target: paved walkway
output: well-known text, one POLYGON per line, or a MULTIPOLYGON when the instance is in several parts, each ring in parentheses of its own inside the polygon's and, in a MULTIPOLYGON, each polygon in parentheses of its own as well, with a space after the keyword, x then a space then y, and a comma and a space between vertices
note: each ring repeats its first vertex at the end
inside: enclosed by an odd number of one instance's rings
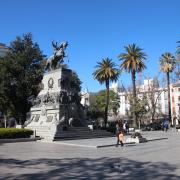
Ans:
MULTIPOLYGON (((93 148, 104 147, 115 146, 117 141, 117 138, 115 137, 108 137, 104 138, 90 139, 72 140, 56 141, 52 143, 58 144, 70 146, 75 146, 86 147, 93 148)), ((168 133, 154 132, 141 132, 142 136, 148 139, 147 140, 151 141, 156 140, 160 140, 166 138, 167 138, 168 133)), ((125 137, 125 141, 126 143, 126 139, 130 137, 130 135, 126 135, 125 137)), ((132 145, 128 143, 127 145, 129 146, 132 145)), ((46 143, 48 143, 45 141, 41 141, 46 143)), ((48 142, 51 143, 53 142, 48 142)))
MULTIPOLYGON (((150 180, 154 179, 161 180, 180 180, 180 133, 168 132, 143 132, 143 135, 149 138, 153 138, 168 137, 168 139, 157 141, 151 141, 146 143, 130 145, 126 145, 125 147, 114 147, 114 146, 103 148, 98 148, 75 146, 63 145, 58 143, 32 142, 9 143, 0 145, 0 179, 23 179, 21 180, 30 179, 44 180, 47 179, 120 179, 126 180, 135 179, 150 180)), ((86 143, 90 145, 104 144, 106 142, 114 142, 115 138, 99 138, 101 139, 82 140, 78 140, 77 143, 86 143)))

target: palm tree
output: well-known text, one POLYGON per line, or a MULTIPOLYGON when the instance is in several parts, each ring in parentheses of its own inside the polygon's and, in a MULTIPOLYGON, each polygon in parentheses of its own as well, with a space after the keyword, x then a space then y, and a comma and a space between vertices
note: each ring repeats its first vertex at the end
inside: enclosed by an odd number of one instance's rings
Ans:
MULTIPOLYGON (((132 82, 133 88, 133 105, 137 104, 136 103, 136 73, 142 72, 146 67, 143 61, 146 60, 146 54, 141 50, 144 50, 140 48, 135 44, 131 44, 129 45, 124 47, 126 52, 127 53, 122 53, 118 56, 119 60, 123 61, 120 65, 120 69, 123 70, 128 71, 126 72, 131 73, 132 82)), ((135 118, 135 122, 137 123, 137 117, 136 113, 134 114, 135 118)), ((134 124, 135 126, 135 123, 134 124)))
POLYGON ((171 108, 170 93, 170 74, 174 69, 176 64, 176 60, 174 56, 171 53, 167 52, 163 54, 162 54, 160 58, 160 68, 162 72, 166 73, 167 79, 168 95, 168 111, 169 121, 171 121, 171 108))
POLYGON ((118 68, 116 68, 116 66, 114 62, 112 62, 112 60, 108 58, 105 58, 104 60, 103 58, 101 62, 97 62, 97 65, 94 67, 96 68, 94 72, 93 73, 94 79, 97 79, 101 85, 105 83, 106 89, 106 101, 104 118, 105 128, 107 123, 108 118, 108 114, 109 100, 109 86, 110 82, 116 82, 118 80, 119 72, 118 68))

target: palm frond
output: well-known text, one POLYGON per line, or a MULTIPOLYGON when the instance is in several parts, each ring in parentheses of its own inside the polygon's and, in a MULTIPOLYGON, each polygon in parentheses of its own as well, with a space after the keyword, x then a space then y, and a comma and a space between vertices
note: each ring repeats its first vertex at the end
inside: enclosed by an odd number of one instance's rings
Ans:
POLYGON ((167 52, 163 54, 162 54, 160 58, 160 69, 161 71, 166 73, 168 72, 172 72, 174 69, 176 65, 176 59, 173 54, 172 54, 168 52, 167 52))
POLYGON ((119 73, 120 73, 118 69, 117 67, 116 69, 116 64, 110 59, 108 58, 104 58, 106 59, 102 59, 102 61, 96 63, 98 64, 94 67, 96 68, 94 72, 93 71, 93 76, 95 80, 96 78, 99 82, 101 84, 105 83, 107 79, 111 81, 117 81, 118 79, 119 73))
POLYGON ((146 67, 144 63, 144 60, 146 60, 147 56, 143 51, 144 50, 135 45, 137 44, 131 44, 129 45, 124 47, 126 52, 127 53, 121 53, 118 57, 120 61, 123 61, 120 66, 121 71, 124 70, 128 72, 133 72, 131 71, 140 72, 144 69, 146 69, 146 67))

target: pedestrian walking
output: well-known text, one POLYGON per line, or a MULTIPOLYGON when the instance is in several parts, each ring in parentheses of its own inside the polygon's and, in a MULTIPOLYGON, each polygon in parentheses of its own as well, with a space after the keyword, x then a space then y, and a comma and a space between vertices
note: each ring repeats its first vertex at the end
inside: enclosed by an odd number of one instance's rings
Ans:
POLYGON ((124 147, 124 136, 123 131, 120 131, 119 136, 119 141, 122 147, 123 145, 124 147))
POLYGON ((165 121, 164 124, 164 131, 167 132, 169 124, 168 121, 165 121))

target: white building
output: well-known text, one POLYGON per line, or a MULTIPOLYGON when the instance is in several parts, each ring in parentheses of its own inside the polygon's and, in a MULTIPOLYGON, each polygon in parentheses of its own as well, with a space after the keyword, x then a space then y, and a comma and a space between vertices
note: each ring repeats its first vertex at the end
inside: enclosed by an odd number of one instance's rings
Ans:
POLYGON ((171 92, 171 107, 172 117, 173 119, 172 120, 173 125, 175 122, 173 122, 174 117, 177 125, 178 124, 178 120, 180 120, 180 79, 177 83, 171 84, 170 88, 171 92))
MULTIPOLYGON (((159 87, 157 83, 152 79, 145 79, 142 85, 136 87, 137 93, 138 98, 143 98, 143 95, 146 95, 147 98, 150 106, 153 106, 152 100, 154 97, 154 103, 156 107, 156 113, 155 118, 164 118, 164 117, 168 118, 168 92, 167 88, 163 88, 159 87)), ((123 88, 119 88, 118 83, 112 83, 110 89, 117 93, 118 93, 119 97, 120 106, 118 110, 118 117, 124 118, 126 119, 131 115, 130 112, 130 107, 131 105, 130 100, 132 100, 132 92, 128 91, 123 88)), ((173 121, 174 117, 176 117, 176 124, 180 124, 180 81, 178 82, 170 85, 171 97, 171 104, 172 120, 172 124, 174 124, 173 121)), ((81 93, 81 104, 84 106, 89 106, 90 104, 90 98, 91 94, 86 91, 81 93)))
MULTIPOLYGON (((147 99, 149 103, 149 107, 150 106, 156 105, 156 114, 155 118, 162 117, 168 117, 168 93, 167 88, 161 88, 152 80, 154 79, 145 79, 142 85, 136 87, 137 93, 138 98, 143 98, 143 95, 146 95, 147 99)), ((125 118, 129 116, 130 114, 130 100, 132 100, 132 93, 129 91, 123 91, 119 92, 118 89, 117 83, 111 86, 111 89, 118 93, 120 99, 119 116, 125 118)), ((172 125, 173 123, 173 118, 177 116, 176 123, 177 125, 178 123, 178 119, 180 122, 180 81, 174 84, 171 84, 170 88, 171 92, 171 101, 172 121, 172 125)))

